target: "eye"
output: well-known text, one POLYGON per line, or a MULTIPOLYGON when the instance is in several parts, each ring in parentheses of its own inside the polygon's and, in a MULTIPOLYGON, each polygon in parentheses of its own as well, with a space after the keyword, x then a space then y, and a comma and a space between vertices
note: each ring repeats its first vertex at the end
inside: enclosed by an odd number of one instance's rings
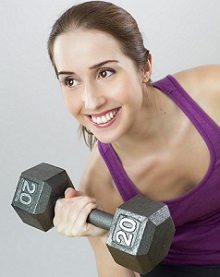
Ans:
POLYGON ((66 77, 62 83, 66 86, 70 88, 73 87, 74 87, 80 83, 75 79, 71 77, 67 77, 67 79, 66 77))
POLYGON ((97 77, 98 79, 102 79, 107 78, 114 74, 115 72, 115 70, 111 69, 100 69, 98 72, 97 77))

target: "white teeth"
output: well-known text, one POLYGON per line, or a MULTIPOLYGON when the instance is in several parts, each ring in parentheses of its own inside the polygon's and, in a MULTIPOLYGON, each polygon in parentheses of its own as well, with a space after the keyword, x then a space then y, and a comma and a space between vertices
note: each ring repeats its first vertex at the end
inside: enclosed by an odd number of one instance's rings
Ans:
POLYGON ((92 117, 92 121, 96 123, 97 123, 97 118, 93 116, 92 117))
POLYGON ((106 117, 106 118, 108 122, 111 118, 109 114, 107 114, 106 117))
POLYGON ((101 117, 98 117, 97 120, 98 121, 95 123, 100 124, 102 123, 102 121, 101 117))
POLYGON ((107 113, 107 114, 100 117, 91 116, 91 118, 94 123, 101 124, 107 123, 109 121, 114 118, 117 112, 116 110, 114 111, 113 111, 109 113, 107 113))
POLYGON ((106 123, 107 122, 107 118, 104 116, 101 117, 103 123, 106 123))

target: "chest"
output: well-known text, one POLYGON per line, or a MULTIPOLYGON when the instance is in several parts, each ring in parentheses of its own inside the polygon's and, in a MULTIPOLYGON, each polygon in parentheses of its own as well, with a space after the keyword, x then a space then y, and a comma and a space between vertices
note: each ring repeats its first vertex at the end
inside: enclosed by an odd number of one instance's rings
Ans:
POLYGON ((199 133, 192 125, 188 125, 184 131, 176 139, 175 143, 168 143, 161 147, 156 151, 150 152, 143 155, 139 162, 125 169, 129 177, 141 193, 157 200, 170 200, 182 196, 197 185, 198 185, 205 175, 209 167, 210 161, 210 153, 208 147, 199 133))

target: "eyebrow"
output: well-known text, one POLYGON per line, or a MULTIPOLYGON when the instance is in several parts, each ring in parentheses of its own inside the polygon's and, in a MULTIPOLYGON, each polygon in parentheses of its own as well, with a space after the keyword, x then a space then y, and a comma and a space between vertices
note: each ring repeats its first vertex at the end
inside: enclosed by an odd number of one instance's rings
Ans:
POLYGON ((70 75, 74 74, 74 72, 68 71, 62 71, 58 72, 57 76, 62 75, 67 75, 72 74, 70 75))
POLYGON ((107 60, 102 62, 101 62, 90 67, 88 68, 91 69, 95 69, 100 67, 108 63, 113 63, 114 62, 118 63, 120 61, 116 60, 107 60))
MULTIPOLYGON (((90 70, 98 68, 108 63, 112 63, 114 62, 118 63, 120 61, 116 60, 108 60, 101 62, 90 67, 89 68, 90 70)), ((61 71, 57 73, 58 77, 60 75, 70 75, 75 74, 74 72, 70 71, 61 71)))

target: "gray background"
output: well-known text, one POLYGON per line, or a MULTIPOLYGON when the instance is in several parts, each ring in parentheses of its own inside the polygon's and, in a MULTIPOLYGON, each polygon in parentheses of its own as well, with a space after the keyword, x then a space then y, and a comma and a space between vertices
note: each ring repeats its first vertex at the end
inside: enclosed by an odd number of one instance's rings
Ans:
MULTIPOLYGON (((46 42, 52 25, 57 17, 65 10, 73 4, 80 1, 60 0, 0 0, 0 7, 0 130, 1 134, 0 139, 0 175, 1 185, 0 202, 1 214, 0 243, 0 276, 10 277, 15 276, 22 276, 43 277, 96 276, 95 263, 90 246, 85 238, 66 238, 57 234, 54 229, 46 233, 41 232, 22 223, 10 205, 20 173, 30 167, 43 161, 65 168, 77 187, 82 170, 89 151, 77 134, 78 124, 65 109, 60 89, 47 55, 46 42)), ((220 63, 220 0, 214 0, 125 0, 112 2, 122 6, 132 13, 139 23, 140 28, 144 36, 147 48, 151 49, 153 56, 153 80, 189 67, 210 63, 220 63)))

